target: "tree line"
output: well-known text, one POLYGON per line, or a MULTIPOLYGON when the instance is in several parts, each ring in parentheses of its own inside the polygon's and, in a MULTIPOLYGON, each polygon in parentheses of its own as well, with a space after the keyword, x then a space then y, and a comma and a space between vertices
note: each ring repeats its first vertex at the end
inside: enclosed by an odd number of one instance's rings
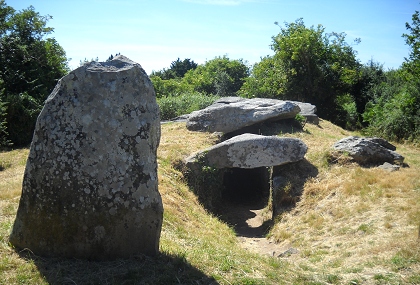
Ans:
MULTIPOLYGON (((221 96, 231 96, 271 98, 307 102, 317 106, 319 116, 347 129, 360 130, 367 135, 376 136, 395 141, 410 141, 418 143, 420 139, 420 30, 419 11, 414 12, 411 23, 406 23, 407 33, 402 35, 411 52, 399 69, 384 70, 383 66, 373 60, 363 64, 357 60, 355 47, 360 40, 351 45, 346 42, 345 33, 327 33, 322 25, 307 27, 301 19, 279 26, 279 33, 272 37, 271 48, 275 55, 264 57, 251 67, 242 59, 234 60, 222 55, 199 65, 189 58, 183 60, 179 58, 172 62, 168 68, 150 73, 150 78, 154 86, 163 119, 167 119, 205 107, 221 96)), ((68 63, 64 50, 50 35, 53 29, 46 25, 51 16, 42 16, 32 7, 17 12, 4 1, 0 0, 0 146, 23 146, 30 143, 36 120, 45 100, 60 78, 69 72, 68 63)), ((107 60, 112 60, 112 54, 107 60)))

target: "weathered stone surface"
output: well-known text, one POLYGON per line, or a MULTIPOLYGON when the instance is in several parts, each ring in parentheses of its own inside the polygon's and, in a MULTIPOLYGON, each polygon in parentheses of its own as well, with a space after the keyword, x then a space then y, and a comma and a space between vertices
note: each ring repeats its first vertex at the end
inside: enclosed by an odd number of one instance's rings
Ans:
POLYGON ((314 124, 317 125, 319 124, 319 118, 316 114, 317 109, 316 106, 309 103, 305 103, 296 101, 290 101, 293 103, 297 105, 298 105, 301 110, 299 114, 305 117, 308 123, 314 124))
POLYGON ((284 101, 272 99, 255 98, 251 99, 247 99, 236 97, 226 97, 218 100, 210 106, 201 110, 192 112, 187 120, 186 126, 188 130, 197 131, 203 131, 229 133, 243 128, 249 126, 269 120, 274 121, 283 119, 294 118, 300 111, 299 106, 291 101, 284 101))
POLYGON ((405 158, 399 154, 395 151, 396 147, 384 140, 379 138, 362 138, 355 136, 351 136, 340 140, 333 145, 333 148, 338 151, 348 153, 354 160, 360 164, 370 164, 379 165, 387 162, 392 164, 396 163, 398 164, 402 164, 405 158))
POLYGON ((301 139, 287 138, 282 138, 274 136, 264 136, 246 133, 242 135, 237 136, 223 142, 215 145, 192 156, 187 159, 187 165, 202 162, 206 165, 216 168, 254 168, 266 166, 266 167, 284 164, 301 160, 306 153, 307 147, 301 139))
POLYGON ((138 254, 157 254, 163 215, 162 201, 158 189, 156 153, 160 138, 159 112, 152 83, 140 65, 122 56, 118 56, 112 61, 100 63, 94 62, 78 68, 61 79, 47 100, 38 119, 25 171, 21 199, 9 242, 17 248, 28 248, 37 255, 82 258, 99 260, 129 257, 138 254))
POLYGON ((399 165, 394 165, 387 162, 385 162, 385 163, 377 167, 380 168, 386 171, 391 172, 397 171, 401 168, 400 167, 399 165))

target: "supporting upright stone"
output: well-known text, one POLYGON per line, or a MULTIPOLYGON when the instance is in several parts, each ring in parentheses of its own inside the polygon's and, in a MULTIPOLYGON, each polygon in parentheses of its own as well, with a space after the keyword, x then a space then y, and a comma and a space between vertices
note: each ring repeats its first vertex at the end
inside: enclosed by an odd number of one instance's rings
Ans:
POLYGON ((16 218, 10 237, 10 243, 18 249, 28 248, 37 255, 103 260, 128 257, 140 254, 154 255, 158 252, 163 213, 163 207, 158 189, 156 153, 160 138, 160 128, 159 111, 152 83, 140 65, 123 56, 118 56, 112 61, 100 63, 93 62, 78 68, 61 79, 47 100, 38 119, 25 171, 21 198, 16 218))

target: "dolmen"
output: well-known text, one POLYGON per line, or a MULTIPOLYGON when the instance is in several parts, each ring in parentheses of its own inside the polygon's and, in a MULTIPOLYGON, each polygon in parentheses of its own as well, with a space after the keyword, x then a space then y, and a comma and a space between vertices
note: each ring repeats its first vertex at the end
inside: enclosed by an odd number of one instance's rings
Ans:
POLYGON ((10 243, 18 250, 27 249, 37 255, 95 260, 107 260, 130 257, 141 254, 154 255, 158 253, 163 214, 162 200, 158 190, 157 167, 157 149, 160 138, 160 126, 159 111, 152 83, 140 65, 123 56, 118 56, 107 62, 92 62, 78 68, 62 78, 48 98, 38 118, 24 175, 21 199, 10 237, 10 243))
POLYGON ((188 117, 186 123, 187 130, 195 131, 230 133, 256 124, 269 121, 270 122, 295 118, 297 114, 301 114, 310 118, 311 122, 318 123, 318 118, 315 114, 316 110, 315 106, 308 103, 304 103, 292 101, 286 101, 274 99, 258 98, 247 99, 238 97, 223 97, 204 109, 192 112, 188 117))

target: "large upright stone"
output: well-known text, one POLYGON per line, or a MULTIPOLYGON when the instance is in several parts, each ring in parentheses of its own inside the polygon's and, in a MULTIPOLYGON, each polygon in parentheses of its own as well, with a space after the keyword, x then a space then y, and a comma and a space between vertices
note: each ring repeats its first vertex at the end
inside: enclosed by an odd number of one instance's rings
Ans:
POLYGON ((60 80, 48 99, 38 119, 25 171, 21 198, 15 222, 10 237, 11 244, 20 249, 27 248, 36 254, 46 256, 70 257, 100 260, 128 257, 139 254, 155 255, 158 251, 163 214, 162 202, 158 189, 156 153, 160 138, 160 124, 158 107, 152 83, 140 65, 122 56, 118 56, 114 60, 101 63, 93 62, 74 70, 60 80))

